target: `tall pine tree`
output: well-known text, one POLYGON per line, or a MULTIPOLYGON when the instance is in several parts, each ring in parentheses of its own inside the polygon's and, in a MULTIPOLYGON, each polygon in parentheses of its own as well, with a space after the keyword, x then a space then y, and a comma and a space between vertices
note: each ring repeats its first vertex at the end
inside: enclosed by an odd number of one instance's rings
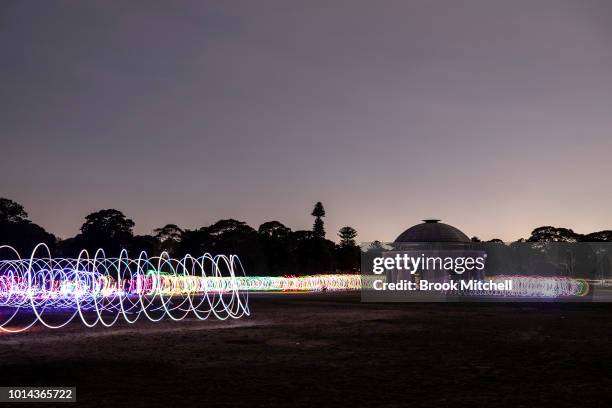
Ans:
POLYGON ((357 236, 357 231, 353 228, 349 226, 345 226, 340 229, 338 235, 340 239, 340 247, 353 247, 357 245, 355 239, 357 236))
POLYGON ((324 238, 325 236, 324 222, 323 222, 322 218, 325 217, 325 211, 323 206, 321 202, 317 202, 311 214, 315 219, 313 227, 313 233, 315 237, 320 238, 324 238))

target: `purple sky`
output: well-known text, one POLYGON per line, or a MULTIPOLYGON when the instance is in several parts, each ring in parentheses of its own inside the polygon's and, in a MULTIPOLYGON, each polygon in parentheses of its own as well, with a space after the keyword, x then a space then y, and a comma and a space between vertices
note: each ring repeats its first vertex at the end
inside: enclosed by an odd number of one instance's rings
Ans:
POLYGON ((357 228, 360 241, 393 240, 402 230, 428 217, 436 217, 482 239, 526 237, 538 225, 566 226, 582 233, 612 228, 612 2, 604 0, 413 1, 251 0, 247 1, 129 1, 3 1, 0 7, 0 147, 0 195, 23 203, 33 221, 64 238, 76 234, 86 214, 101 208, 118 208, 135 221, 140 234, 169 222, 193 229, 230 216, 257 225, 276 218, 294 229, 311 228, 310 210, 317 199, 326 206, 328 238, 345 224, 357 228))

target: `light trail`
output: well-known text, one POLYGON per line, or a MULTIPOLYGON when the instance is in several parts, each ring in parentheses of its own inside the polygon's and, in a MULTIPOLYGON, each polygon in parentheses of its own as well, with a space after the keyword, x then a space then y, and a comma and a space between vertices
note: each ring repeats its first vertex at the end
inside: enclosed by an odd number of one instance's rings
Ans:
POLYGON ((357 291, 362 289, 362 276, 355 274, 322 274, 320 275, 298 276, 270 277, 260 276, 239 278, 237 279, 240 290, 271 292, 286 291, 296 292, 305 291, 310 292, 341 291, 357 291))
POLYGON ((589 283, 584 279, 580 279, 565 277, 552 277, 532 276, 510 275, 502 275, 491 278, 495 282, 503 282, 506 280, 512 280, 512 291, 489 291, 481 293, 473 293, 476 295, 480 294, 487 295, 510 297, 549 298, 576 297, 585 296, 589 291, 589 283))
POLYGON ((0 245, 0 257, 7 258, 7 252, 12 260, 0 261, 0 306, 11 310, 8 314, 0 313, 0 331, 17 332, 26 330, 38 322, 49 328, 60 328, 77 319, 90 328, 99 324, 109 327, 121 319, 131 324, 142 318, 155 322, 166 318, 179 321, 191 315, 202 321, 212 317, 222 320, 249 315, 248 292, 239 289, 237 278, 244 277, 244 270, 237 256, 214 255, 206 254, 197 258, 188 255, 180 259, 172 259, 165 253, 158 257, 149 257, 143 251, 137 259, 129 259, 123 250, 118 258, 107 258, 102 250, 97 250, 92 258, 87 251, 82 251, 77 258, 52 258, 48 246, 40 243, 33 251, 29 259, 22 259, 12 247, 0 245))
MULTIPOLYGON (((131 324, 143 318, 155 322, 165 319, 180 321, 191 315, 202 321, 212 317, 222 320, 239 318, 249 315, 248 292, 316 292, 357 291, 371 287, 375 279, 384 280, 384 276, 348 274, 333 274, 273 277, 263 276, 246 276, 239 258, 234 255, 215 255, 205 254, 196 258, 190 255, 177 259, 170 258, 166 252, 158 257, 149 257, 143 251, 137 259, 128 258, 126 250, 117 258, 107 258, 100 249, 91 258, 87 251, 82 251, 77 258, 53 258, 46 244, 39 244, 28 259, 21 259, 18 252, 9 246, 0 246, 0 259, 11 258, 0 262, 0 312, 0 331, 17 332, 27 330, 38 322, 49 328, 60 328, 77 319, 90 328, 99 325, 109 327, 121 320, 131 324)), ((505 275, 491 277, 493 283, 512 279, 512 291, 485 291, 479 290, 463 291, 462 295, 514 298, 558 298, 584 296, 590 291, 587 280, 564 277, 550 277, 505 275)))
POLYGON ((359 275, 318 275, 295 277, 246 277, 238 256, 214 255, 206 254, 197 258, 188 255, 180 259, 170 258, 166 252, 158 257, 148 257, 144 251, 135 259, 129 258, 124 250, 118 258, 108 258, 101 249, 91 257, 87 251, 82 251, 77 258, 53 258, 46 244, 39 244, 28 259, 22 259, 17 251, 9 246, 0 246, 0 259, 10 258, 0 262, 0 307, 10 310, 8 314, 0 313, 0 331, 17 332, 27 330, 38 322, 49 328, 62 328, 74 320, 79 320, 88 327, 99 325, 109 327, 122 320, 132 324, 143 318, 155 322, 165 318, 178 321, 192 315, 201 320, 213 317, 222 320, 250 315, 248 304, 248 292, 280 292, 353 291, 361 289, 362 280, 359 275))

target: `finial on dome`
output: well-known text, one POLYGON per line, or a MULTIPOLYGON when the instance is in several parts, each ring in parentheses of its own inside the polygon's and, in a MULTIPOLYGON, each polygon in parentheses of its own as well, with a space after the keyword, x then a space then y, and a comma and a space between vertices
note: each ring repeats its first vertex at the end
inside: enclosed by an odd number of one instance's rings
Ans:
POLYGON ((440 219, 423 219, 425 220, 421 220, 424 221, 426 223, 437 223, 441 221, 440 219))

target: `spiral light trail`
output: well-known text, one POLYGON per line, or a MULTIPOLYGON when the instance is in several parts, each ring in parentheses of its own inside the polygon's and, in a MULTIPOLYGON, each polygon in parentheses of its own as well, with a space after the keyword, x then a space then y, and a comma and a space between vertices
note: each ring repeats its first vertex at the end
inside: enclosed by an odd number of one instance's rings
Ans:
POLYGON ((239 288, 237 279, 245 276, 239 257, 207 254, 197 258, 188 255, 181 259, 171 259, 165 253, 158 257, 148 257, 143 251, 137 259, 130 259, 123 250, 118 258, 106 258, 102 250, 97 250, 93 257, 83 250, 77 258, 52 258, 48 246, 39 243, 29 259, 22 259, 12 247, 0 245, 0 257, 5 260, 8 252, 13 260, 0 261, 0 307, 9 311, 0 313, 0 331, 16 332, 26 330, 38 322, 49 328, 59 328, 78 318, 89 328, 99 324, 109 327, 121 319, 132 324, 142 317, 154 322, 167 318, 178 322, 190 315, 202 320, 212 317, 222 320, 249 315, 248 294, 239 288))
POLYGON ((493 278, 494 282, 503 282, 511 279, 513 287, 512 291, 489 291, 480 294, 488 295, 512 297, 551 298, 569 297, 578 296, 585 296, 589 291, 589 283, 585 280, 566 277, 541 277, 543 276, 500 275, 493 278))

